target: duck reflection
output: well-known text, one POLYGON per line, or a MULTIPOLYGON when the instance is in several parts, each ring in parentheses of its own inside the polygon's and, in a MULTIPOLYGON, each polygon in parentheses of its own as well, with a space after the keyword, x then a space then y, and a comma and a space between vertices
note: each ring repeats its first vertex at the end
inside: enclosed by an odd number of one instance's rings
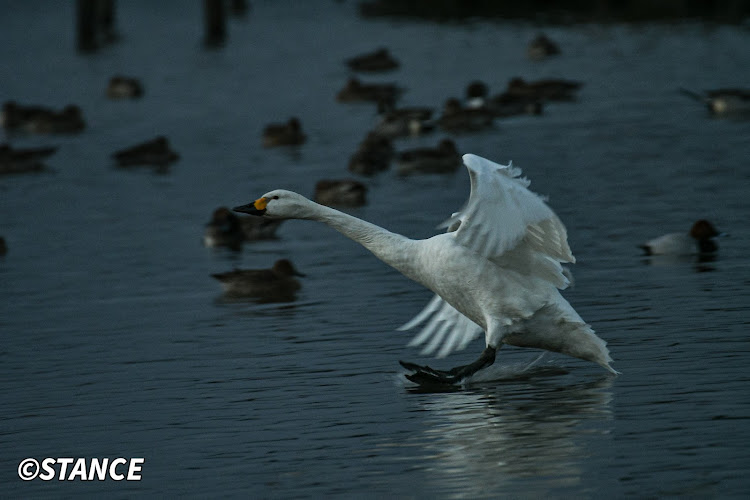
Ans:
POLYGON ((644 256, 642 260, 643 264, 655 267, 662 267, 691 266, 696 273, 712 272, 716 270, 717 254, 698 254, 696 255, 666 255, 644 256))
POLYGON ((534 477, 534 487, 543 488, 538 493, 553 488, 569 486, 581 481, 583 457, 590 455, 584 437, 596 433, 607 434, 612 425, 611 392, 612 377, 604 377, 591 382, 569 385, 560 381, 561 369, 538 367, 523 373, 523 379, 513 379, 501 384, 497 382, 465 391, 430 395, 419 410, 426 412, 425 431, 418 437, 428 469, 434 471, 434 480, 445 484, 438 485, 438 491, 461 491, 463 497, 474 498, 485 496, 488 491, 498 491, 509 482, 534 477))

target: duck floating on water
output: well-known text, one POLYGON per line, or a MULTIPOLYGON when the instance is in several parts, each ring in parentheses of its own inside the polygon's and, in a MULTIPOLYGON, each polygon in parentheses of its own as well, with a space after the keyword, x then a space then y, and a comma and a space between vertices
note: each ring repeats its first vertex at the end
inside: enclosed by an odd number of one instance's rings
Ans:
POLYGON ((305 277, 294 266, 289 259, 281 259, 276 261, 270 269, 255 269, 245 270, 239 269, 222 273, 212 274, 212 276, 221 283, 226 295, 232 297, 251 297, 271 302, 293 300, 297 291, 301 288, 301 283, 294 277, 305 277))
POLYGON ((285 123, 273 123, 266 126, 263 131, 263 146, 267 148, 281 146, 289 146, 300 145, 305 143, 307 136, 303 133, 300 120, 296 117, 292 117, 285 123))
POLYGON ((366 72, 381 72, 393 70, 399 68, 399 62, 390 53, 387 48, 380 48, 372 52, 363 54, 349 59, 345 61, 347 66, 353 71, 366 72))
POLYGON ((533 96, 528 96, 516 95, 508 92, 504 92, 493 97, 489 97, 489 87, 483 82, 479 80, 475 80, 467 85, 466 92, 466 107, 470 108, 487 110, 494 118, 501 118, 519 115, 541 115, 543 111, 543 105, 541 100, 533 96))
POLYGON ((110 99, 130 99, 142 97, 144 92, 142 83, 138 79, 119 75, 115 75, 109 81, 106 93, 110 99))
POLYGON ((85 123, 81 109, 75 105, 69 105, 58 111, 50 108, 39 106, 28 106, 20 105, 11 100, 4 103, 0 121, 7 130, 41 134, 62 134, 77 133, 85 130, 85 123))
POLYGON ((220 207, 213 211, 211 219, 206 225, 203 242, 206 247, 225 247, 235 250, 241 249, 243 243, 266 239, 272 239, 276 237, 276 231, 283 221, 244 216, 238 216, 226 207, 220 207))
POLYGON ((515 77, 510 80, 507 86, 505 93, 511 96, 520 97, 544 101, 570 101, 576 99, 578 90, 583 86, 583 83, 577 81, 561 79, 545 79, 529 82, 519 77, 515 77))
POLYGON ((442 114, 438 121, 438 125, 444 130, 448 132, 458 133, 475 132, 490 128, 493 126, 494 115, 487 108, 471 108, 462 106, 461 102, 456 98, 449 98, 444 105, 442 114))
POLYGON ((348 171, 365 176, 371 176, 388 169, 395 152, 391 140, 387 137, 371 131, 359 145, 357 150, 350 158, 348 165, 348 171))
POLYGON ((709 221, 702 219, 695 222, 688 233, 669 233, 645 242, 640 248, 648 255, 675 255, 712 254, 718 250, 718 245, 715 240, 715 238, 722 235, 709 221))
POLYGON ((715 116, 719 116, 746 117, 750 116, 750 90, 738 88, 726 88, 706 91, 702 93, 695 92, 682 88, 679 90, 684 94, 700 102, 704 103, 710 113, 715 116))
POLYGON ((54 154, 57 150, 56 146, 36 148, 14 148, 8 144, 0 144, 0 174, 13 174, 31 172, 38 172, 46 169, 46 165, 43 162, 46 158, 54 154))
POLYGON ((358 79, 353 77, 348 80, 346 84, 337 94, 336 99, 340 102, 365 102, 386 103, 391 106, 398 98, 403 91, 400 87, 391 83, 363 83, 358 79))
POLYGON ((366 199, 367 187, 361 182, 351 179, 324 179, 316 182, 314 198, 317 203, 328 206, 353 207, 359 207, 366 204, 366 199))
POLYGON ((112 154, 112 156, 120 167, 124 167, 140 165, 149 165, 162 168, 166 168, 170 164, 178 160, 180 156, 171 147, 167 138, 163 136, 158 136, 155 138, 118 151, 112 154))
POLYGON ((427 174, 435 174, 454 173, 462 164, 462 158, 453 140, 445 138, 434 148, 421 148, 413 149, 401 152, 397 158, 397 174, 402 175, 427 174))
POLYGON ((552 56, 561 54, 560 47, 543 33, 533 39, 529 44, 527 48, 527 55, 529 59, 536 61, 540 61, 552 56))
POLYGON ((423 107, 412 107, 398 108, 392 107, 389 109, 381 112, 380 119, 372 131, 376 134, 393 139, 401 137, 419 136, 434 130, 435 126, 431 119, 433 113, 432 109, 423 107))

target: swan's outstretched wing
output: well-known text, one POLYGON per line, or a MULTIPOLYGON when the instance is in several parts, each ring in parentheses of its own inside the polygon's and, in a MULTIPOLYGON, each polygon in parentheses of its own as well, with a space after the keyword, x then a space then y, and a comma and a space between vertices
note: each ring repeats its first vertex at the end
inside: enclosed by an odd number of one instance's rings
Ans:
MULTIPOLYGON (((462 158, 470 173, 471 191, 467 205, 441 225, 453 233, 457 242, 478 253, 497 265, 531 277, 544 279, 559 288, 566 288, 570 282, 560 263, 575 261, 567 242, 567 233, 563 224, 541 197, 528 189, 530 182, 521 176, 521 170, 510 165, 503 166, 472 154, 466 154, 462 158)), ((426 345, 421 354, 431 354, 438 350, 438 357, 443 357, 455 350, 462 349, 482 332, 481 328, 436 295, 428 305, 412 320, 399 329, 406 330, 428 321, 421 331, 408 345, 426 345)))
POLYGON ((466 154, 462 157, 470 175, 471 189, 469 200, 461 211, 456 213, 443 223, 443 227, 459 226, 455 233, 456 241, 493 261, 507 262, 523 260, 523 253, 535 253, 534 257, 546 257, 555 262, 575 262, 567 241, 567 233, 563 224, 542 198, 528 189, 530 182, 521 176, 521 170, 510 165, 504 166, 472 154, 466 154), (512 251, 515 255, 505 255, 512 251))
POLYGON ((415 346, 426 344, 421 353, 425 355, 431 355, 440 348, 436 356, 443 358, 455 350, 460 350, 466 347, 471 341, 482 333, 481 328, 446 302, 440 296, 435 295, 425 308, 409 322, 402 326, 398 330, 409 330, 430 318, 419 334, 415 336, 408 345, 415 346))

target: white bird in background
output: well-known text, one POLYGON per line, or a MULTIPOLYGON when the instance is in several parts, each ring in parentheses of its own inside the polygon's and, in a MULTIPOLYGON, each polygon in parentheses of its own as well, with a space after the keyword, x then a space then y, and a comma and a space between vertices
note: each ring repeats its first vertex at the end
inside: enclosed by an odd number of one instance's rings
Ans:
POLYGON ((575 261, 568 245, 566 228, 543 199, 528 189, 530 182, 512 165, 503 166, 472 154, 465 154, 462 159, 470 174, 471 192, 466 206, 443 223, 448 232, 421 240, 413 240, 334 209, 317 204, 296 193, 284 190, 270 191, 252 203, 237 207, 235 211, 276 219, 297 218, 322 222, 362 245, 387 264, 436 293, 425 309, 402 328, 407 329, 427 322, 410 345, 426 344, 423 353, 437 353, 440 358, 466 346, 484 330, 486 348, 475 362, 444 371, 405 362, 400 364, 412 372, 406 377, 419 384, 458 384, 478 371, 494 363, 496 351, 504 344, 548 350, 595 362, 615 374, 606 345, 582 319, 558 290, 569 286, 561 264, 575 261))

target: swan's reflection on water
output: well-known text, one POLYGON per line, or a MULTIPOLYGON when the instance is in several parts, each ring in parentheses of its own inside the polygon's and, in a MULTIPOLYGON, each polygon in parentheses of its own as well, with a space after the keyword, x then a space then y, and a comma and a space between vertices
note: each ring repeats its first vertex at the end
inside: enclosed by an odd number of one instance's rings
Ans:
POLYGON ((460 392, 425 394, 417 409, 424 415, 424 432, 407 443, 414 448, 422 448, 416 454, 434 482, 430 487, 457 498, 479 498, 499 492, 510 483, 524 483, 523 489, 531 496, 561 491, 580 484, 583 479, 584 465, 600 450, 608 447, 595 441, 608 441, 613 421, 610 405, 612 396, 610 388, 615 378, 608 376, 577 383, 561 368, 539 365, 511 379, 477 383, 460 392))

